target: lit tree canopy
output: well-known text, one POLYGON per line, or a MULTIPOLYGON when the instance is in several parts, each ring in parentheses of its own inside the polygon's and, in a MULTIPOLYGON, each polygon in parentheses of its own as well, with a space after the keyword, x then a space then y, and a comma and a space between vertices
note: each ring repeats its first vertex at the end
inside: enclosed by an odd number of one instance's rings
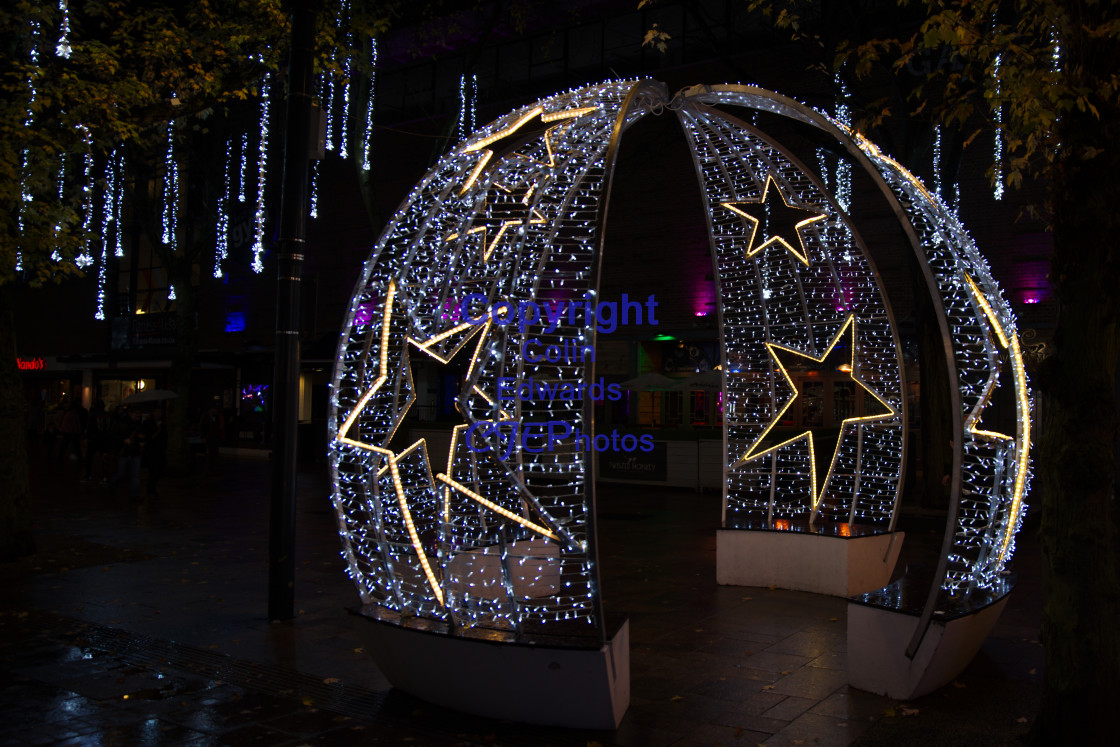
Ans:
MULTIPOLYGON (((283 65, 289 33, 288 18, 280 0, 232 0, 228 2, 141 2, 137 0, 97 1, 76 4, 22 1, 0 12, 5 49, 0 120, 0 197, 5 207, 0 242, 0 284, 13 281, 20 267, 31 284, 79 272, 81 254, 90 239, 88 213, 94 209, 92 195, 101 189, 88 171, 121 144, 139 145, 147 150, 164 138, 165 123, 174 120, 205 128, 204 119, 234 103, 257 97, 263 77, 283 65)), ((335 78, 364 72, 369 59, 359 53, 366 41, 386 28, 385 4, 364 3, 353 9, 349 0, 325 8, 325 19, 346 18, 348 24, 320 23, 319 66, 335 78)))

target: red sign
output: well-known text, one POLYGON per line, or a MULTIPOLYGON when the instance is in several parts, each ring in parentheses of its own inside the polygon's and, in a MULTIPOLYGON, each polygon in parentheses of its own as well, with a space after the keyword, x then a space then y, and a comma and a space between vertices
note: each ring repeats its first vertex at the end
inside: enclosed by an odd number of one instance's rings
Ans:
POLYGON ((19 370, 43 370, 45 366, 44 358, 40 357, 29 359, 24 359, 17 356, 17 363, 19 370))

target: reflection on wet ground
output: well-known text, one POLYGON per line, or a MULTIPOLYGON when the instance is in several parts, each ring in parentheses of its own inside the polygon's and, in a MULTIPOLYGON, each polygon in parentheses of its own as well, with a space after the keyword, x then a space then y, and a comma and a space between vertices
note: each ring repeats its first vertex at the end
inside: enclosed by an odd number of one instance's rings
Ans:
MULTIPOLYGON (((1019 586, 986 648, 955 685, 902 707, 896 702, 846 687, 846 601, 807 593, 715 585, 715 529, 720 521, 718 495, 602 485, 598 491, 602 582, 607 614, 630 616, 632 704, 620 729, 609 733, 530 727, 460 715, 393 691, 362 650, 345 608, 357 606, 357 597, 343 570, 323 469, 301 474, 298 514, 297 619, 270 625, 265 618, 267 463, 230 460, 217 475, 168 480, 159 497, 138 508, 66 475, 38 475, 36 516, 42 552, 2 570, 0 618, 0 744, 240 745, 247 744, 579 745, 776 744, 920 743, 898 734, 943 734, 965 727, 968 738, 1000 740, 1025 731, 1041 670, 1037 544, 1029 531, 1019 540, 1019 586)), ((939 517, 910 514, 901 527, 908 532, 900 565, 930 562, 941 541, 939 517)))

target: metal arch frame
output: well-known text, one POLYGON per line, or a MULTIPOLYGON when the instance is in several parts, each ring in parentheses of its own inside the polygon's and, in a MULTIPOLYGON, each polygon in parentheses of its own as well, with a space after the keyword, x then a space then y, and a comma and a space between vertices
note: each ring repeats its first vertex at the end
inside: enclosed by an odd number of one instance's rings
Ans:
MULTIPOLYGON (((908 657, 913 659, 932 620, 941 590, 947 578, 949 558, 958 526, 960 505, 964 431, 963 408, 954 348, 941 288, 928 263, 924 248, 908 212, 882 172, 853 135, 817 111, 792 99, 753 86, 722 85, 718 86, 696 86, 685 91, 703 101, 748 106, 796 119, 831 134, 859 164, 878 187, 902 225, 920 266, 936 311, 950 383, 953 432, 959 435, 953 439, 953 469, 951 475, 950 507, 937 568, 916 629, 906 651, 908 657)), ((953 257, 969 254, 969 246, 952 247, 953 257)), ((938 215, 943 214, 943 207, 927 197, 929 204, 938 215)), ((914 180, 912 176, 896 165, 900 177, 914 180)), ((989 274, 984 280, 986 285, 995 285, 989 274)), ((1014 318, 1006 308, 1000 308, 1004 316, 1014 318)), ((1008 518, 1014 524, 1021 520, 1021 516, 1008 518)), ((1029 412, 1022 414, 1030 420, 1029 412)))
MULTIPOLYGON (((694 97, 680 96, 684 102, 678 115, 683 117, 682 111, 690 107, 707 116, 714 116, 732 123, 764 142, 785 158, 813 184, 828 201, 830 209, 834 211, 851 233, 856 247, 860 250, 873 278, 878 276, 878 270, 857 227, 817 175, 795 155, 762 130, 732 115, 705 104, 694 97)), ((894 313, 884 288, 876 282, 876 290, 885 312, 893 343, 899 388, 900 439, 902 447, 896 479, 895 494, 886 533, 894 532, 904 486, 908 433, 908 409, 905 404, 905 372, 894 313)), ((719 283, 721 277, 716 254, 713 249, 712 259, 717 288, 717 304, 721 343, 723 343, 725 324, 723 316, 724 297, 719 283)), ((725 422, 723 433, 725 459, 723 489, 723 521, 726 521, 727 499, 727 427, 725 422)), ((704 177, 700 170, 698 154, 690 138, 693 161, 700 184, 704 185, 704 177)), ((721 345, 723 388, 727 391, 727 374, 726 345, 721 345)), ((709 236, 715 236, 710 211, 706 216, 709 236)), ((851 510, 853 514, 858 503, 857 495, 853 495, 851 510)), ((773 486, 768 519, 773 510, 773 486)), ((817 516, 819 505, 811 511, 810 517, 817 516)), ((764 317, 764 325, 769 323, 768 312, 764 317)))
MULTIPOLYGON (((616 116, 604 162, 605 172, 602 201, 596 223, 597 242, 592 253, 589 285, 598 300, 602 270, 602 258, 605 251, 606 225, 619 146, 623 132, 637 120, 627 122, 631 115, 641 104, 640 98, 648 96, 660 104, 667 101, 668 89, 662 82, 646 80, 635 84, 628 93, 616 116)), ((593 468, 594 452, 587 451, 584 458, 585 472, 589 477, 584 489, 589 508, 586 531, 589 547, 588 551, 592 566, 591 577, 597 591, 601 589, 599 566, 596 509, 597 499, 593 468)), ((595 604, 599 620, 598 628, 603 643, 608 637, 601 593, 595 593, 595 604)), ((582 409, 582 420, 590 425, 593 439, 596 431, 594 417, 594 402, 585 398, 582 409)), ((595 357, 584 363, 584 381, 595 381, 595 357)), ((590 344, 594 348, 597 342, 598 328, 595 324, 591 329, 590 344)))
MULTIPOLYGON (((592 259, 602 253, 603 204, 597 204, 606 197, 619 137, 628 117, 632 117, 644 84, 620 81, 597 85, 551 97, 512 112, 483 127, 433 167, 405 199, 382 234, 360 276, 347 313, 334 374, 329 432, 332 446, 330 464, 337 518, 347 560, 364 602, 375 601, 366 592, 362 578, 366 573, 358 556, 369 552, 356 546, 348 497, 342 496, 340 465, 355 460, 340 454, 338 435, 344 407, 353 407, 354 392, 347 392, 346 403, 339 400, 343 385, 361 390, 363 385, 346 381, 358 367, 352 356, 360 349, 354 324, 360 303, 368 296, 367 288, 388 250, 401 265, 389 274, 407 273, 408 260, 442 248, 432 244, 433 231, 440 232, 436 218, 454 204, 452 221, 464 226, 478 217, 481 194, 447 204, 456 198, 451 187, 438 187, 438 180, 449 178, 450 173, 464 173, 469 166, 465 146, 500 130, 534 107, 566 99, 566 107, 577 107, 597 101, 608 102, 605 113, 614 117, 608 154, 605 146, 585 162, 565 160, 565 164, 575 164, 580 173, 573 182, 562 185, 551 210, 560 217, 582 191, 595 201, 580 205, 587 214, 586 231, 579 234, 580 251, 588 266, 577 269, 579 293, 598 286, 591 270, 592 259), (591 182, 584 181, 587 174, 596 172, 591 182)), ((588 546, 580 553, 587 596, 582 612, 596 628, 601 639, 605 636, 594 546, 593 492, 588 490, 589 472, 570 479, 574 491, 569 497, 585 504, 591 513, 581 516, 578 531, 584 531, 583 520, 587 517, 588 546)), ((553 225, 546 236, 535 241, 535 249, 523 248, 523 239, 515 239, 518 247, 546 263, 558 229, 553 225)), ((490 278, 479 288, 489 295, 504 294, 513 290, 510 279, 490 278)), ((413 277, 426 288, 435 277, 422 268, 413 277)), ((548 174, 544 167, 533 170, 532 182, 538 182, 548 174)), ((580 456, 565 457, 572 465, 581 463, 580 456)), ((579 408, 564 413, 586 416, 579 408)), ((380 585, 392 585, 393 579, 382 579, 380 585)), ((526 487, 515 480, 514 487, 523 491, 526 487)), ((509 475, 512 466, 503 462, 502 466, 509 475)), ((379 551, 383 555, 388 551, 381 541, 379 551)), ((381 516, 371 516, 381 527, 381 516)), ((562 588, 556 596, 569 597, 562 588)), ((497 363, 499 369, 514 362, 497 363)), ((409 308, 418 301, 409 297, 409 308)), ((534 294, 541 286, 535 284, 531 290, 534 294)), ((507 349, 511 341, 502 338, 507 349)), ((395 350, 394 365, 400 353, 395 350)))
MULTIPOLYGON (((695 94, 704 101, 708 94, 730 93, 771 102, 771 107, 760 106, 756 108, 790 116, 792 111, 795 118, 833 135, 857 161, 880 189, 894 212, 909 240, 925 279, 936 313, 949 380, 953 432, 959 434, 963 430, 962 407, 956 363, 940 288, 929 267, 923 248, 909 217, 898 198, 866 154, 840 129, 824 116, 807 106, 788 98, 755 87, 732 85, 701 87, 695 94)), ((949 510, 938 563, 918 625, 905 652, 909 658, 914 657, 929 627, 948 568, 948 558, 955 536, 960 498, 963 445, 960 438, 954 438, 949 510)))

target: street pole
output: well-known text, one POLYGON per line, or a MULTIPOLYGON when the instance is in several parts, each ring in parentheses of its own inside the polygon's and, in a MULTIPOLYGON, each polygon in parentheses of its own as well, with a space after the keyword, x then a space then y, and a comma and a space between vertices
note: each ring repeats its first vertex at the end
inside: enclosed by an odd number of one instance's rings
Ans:
POLYGON ((294 0, 291 4, 291 38, 285 132, 285 147, 278 247, 278 273, 275 363, 272 392, 273 412, 273 434, 270 495, 268 613, 270 621, 294 618, 295 544, 295 503, 297 476, 297 449, 298 393, 300 358, 299 337, 301 324, 300 303, 301 274, 304 257, 307 208, 307 180, 310 156, 310 131, 315 15, 311 0, 294 0))

